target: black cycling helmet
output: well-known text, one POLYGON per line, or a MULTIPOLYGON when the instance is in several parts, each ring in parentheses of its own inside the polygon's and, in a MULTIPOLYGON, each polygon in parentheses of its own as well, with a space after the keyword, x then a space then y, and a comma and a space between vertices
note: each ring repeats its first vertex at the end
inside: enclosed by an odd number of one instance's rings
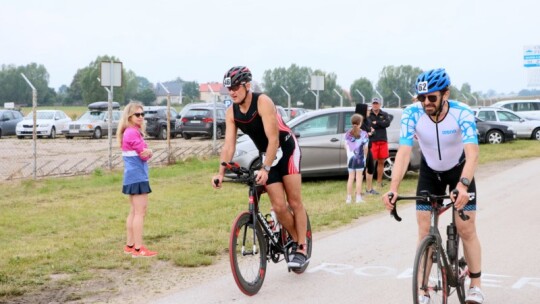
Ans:
POLYGON ((223 85, 228 88, 232 86, 244 84, 251 81, 252 79, 252 74, 250 70, 245 66, 236 66, 229 69, 229 70, 224 76, 223 81, 223 85))

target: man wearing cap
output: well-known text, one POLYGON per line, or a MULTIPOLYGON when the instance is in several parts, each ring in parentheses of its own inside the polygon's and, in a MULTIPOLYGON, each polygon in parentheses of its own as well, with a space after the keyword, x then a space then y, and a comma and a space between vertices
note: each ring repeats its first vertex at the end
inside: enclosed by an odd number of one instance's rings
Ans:
POLYGON ((389 156, 387 132, 386 130, 389 126, 391 122, 390 116, 385 112, 381 110, 381 100, 375 96, 372 100, 372 107, 368 114, 368 117, 374 130, 373 134, 370 138, 370 142, 372 143, 371 150, 374 161, 377 161, 377 185, 380 190, 382 187, 382 183, 384 164, 385 161, 389 156))

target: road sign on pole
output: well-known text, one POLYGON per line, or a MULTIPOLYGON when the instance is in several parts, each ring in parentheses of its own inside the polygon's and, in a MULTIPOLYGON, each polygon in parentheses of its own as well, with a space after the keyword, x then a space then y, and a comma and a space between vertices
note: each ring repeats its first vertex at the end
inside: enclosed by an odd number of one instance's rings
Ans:
POLYGON ((524 46, 524 67, 529 68, 540 68, 540 45, 527 45, 529 46, 524 46))

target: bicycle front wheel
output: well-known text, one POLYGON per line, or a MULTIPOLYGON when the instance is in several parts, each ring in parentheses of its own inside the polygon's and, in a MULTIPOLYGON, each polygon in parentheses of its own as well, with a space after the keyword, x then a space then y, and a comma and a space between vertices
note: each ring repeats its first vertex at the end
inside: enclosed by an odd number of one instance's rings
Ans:
POLYGON ((413 268, 413 303, 420 303, 420 298, 428 296, 430 299, 430 303, 447 304, 448 294, 446 271, 442 262, 441 253, 438 249, 436 240, 433 236, 429 236, 423 239, 419 247, 418 247, 413 268))
POLYGON ((460 253, 460 248, 461 242, 458 234, 456 244, 458 255, 454 262, 453 268, 454 274, 457 279, 456 289, 457 293, 460 303, 465 303, 465 299, 466 295, 465 290, 465 280, 468 275, 468 271, 467 264, 464 258, 462 253, 460 253))
POLYGON ((247 211, 239 214, 233 223, 230 237, 229 250, 230 263, 233 276, 238 287, 243 293, 250 296, 256 294, 261 288, 265 278, 267 261, 266 257, 267 253, 266 243, 259 222, 253 222, 252 215, 247 211))

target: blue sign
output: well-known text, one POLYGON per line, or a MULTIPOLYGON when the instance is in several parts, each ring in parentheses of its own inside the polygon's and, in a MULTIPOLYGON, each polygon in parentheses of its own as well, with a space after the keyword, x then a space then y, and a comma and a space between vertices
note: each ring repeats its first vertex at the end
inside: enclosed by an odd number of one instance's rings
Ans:
POLYGON ((540 67, 540 45, 532 45, 528 46, 524 46, 524 53, 523 57, 524 61, 524 67, 529 68, 533 67, 534 68, 540 67))
POLYGON ((228 99, 227 99, 223 101, 225 102, 223 103, 227 106, 225 107, 229 107, 232 103, 232 100, 228 99))

